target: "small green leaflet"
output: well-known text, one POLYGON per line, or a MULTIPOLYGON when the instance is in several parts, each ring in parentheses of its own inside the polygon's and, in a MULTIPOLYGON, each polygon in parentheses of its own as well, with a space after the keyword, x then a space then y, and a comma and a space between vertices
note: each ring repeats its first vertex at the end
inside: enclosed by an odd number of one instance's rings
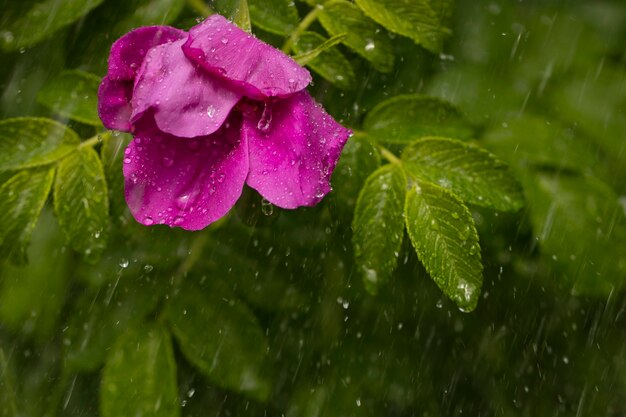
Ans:
POLYGON ((367 180, 359 195, 355 210, 353 222, 353 239, 356 261, 362 273, 365 287, 371 294, 376 294, 380 285, 387 281, 395 268, 403 237, 404 232, 403 205, 407 183, 406 177, 402 169, 396 164, 388 164, 375 171, 367 180))
POLYGON ((50 191, 54 176, 54 168, 43 168, 32 169, 20 171, 8 179, 4 184, 0 185, 0 235, 0 258, 4 258, 13 253, 17 262, 26 262, 26 255, 25 250, 30 240, 31 235, 50 191))
POLYGON ((231 20, 240 28, 247 32, 251 32, 250 13, 247 0, 215 0, 210 2, 211 8, 215 10, 225 17, 231 20))
POLYGON ((38 95, 38 101, 58 114, 64 117, 94 126, 101 126, 102 124, 98 115, 97 108, 97 93, 100 82, 100 78, 92 74, 75 70, 61 72, 60 74, 41 89, 38 95))
POLYGON ((365 131, 374 138, 382 142, 404 144, 408 144, 417 139, 427 136, 439 136, 460 139, 467 139, 473 136, 474 132, 472 127, 455 107, 448 103, 436 98, 418 95, 400 95, 383 102, 378 105, 367 114, 363 126, 365 131))
POLYGON ((78 135, 66 126, 49 119, 25 117, 9 119, 0 121, 0 171, 26 168, 49 164, 65 156, 75 149, 80 142, 78 135))
POLYGON ((54 203, 55 213, 60 225, 72 247, 83 255, 87 261, 96 261, 105 248, 109 222, 107 185, 105 179, 101 161, 96 152, 91 147, 81 147, 60 162, 54 188, 54 203))
POLYGON ((453 300, 462 311, 468 312, 475 309, 482 284, 482 264, 477 232, 471 214, 466 206, 454 195, 444 188, 426 181, 421 181, 411 185, 406 197, 405 210, 406 227, 411 241, 419 258, 434 281, 447 296, 453 300))
POLYGON ((333 84, 345 90, 353 90, 356 82, 354 71, 350 63, 338 49, 332 47, 337 43, 342 41, 345 35, 339 35, 327 40, 322 36, 313 32, 305 32, 299 36, 293 47, 294 51, 299 55, 293 58, 303 66, 303 60, 306 60, 305 64, 314 71, 333 84))
POLYGON ((49 37, 52 33, 65 26, 77 20, 100 4, 104 0, 43 0, 36 3, 27 11, 22 15, 18 17, 0 31, 0 47, 5 50, 11 51, 30 46, 40 41, 49 37))
POLYGON ((103 417, 135 416, 176 417, 180 415, 176 377, 176 364, 171 343, 170 336, 164 328, 159 325, 150 323, 145 323, 139 326, 128 328, 126 332, 115 345, 110 352, 104 370, 101 385, 101 394, 100 409, 103 417))
POLYGON ((248 0, 251 20, 255 25, 268 32, 283 36, 291 33, 299 23, 299 16, 293 0, 248 0))
POLYGON ((442 49, 444 39, 452 32, 447 26, 447 21, 451 14, 452 0, 356 0, 356 4, 370 17, 391 31, 410 38, 432 52, 439 53, 442 49))
POLYGON ((325 4, 319 16, 319 20, 323 27, 332 35, 347 34, 343 43, 365 59, 371 62, 376 69, 382 72, 390 72, 393 67, 394 57, 390 38, 386 34, 384 30, 373 21, 363 14, 361 10, 352 3, 342 0, 335 0, 325 4))
POLYGON ((486 151, 457 140, 429 137, 417 141, 405 148, 402 155, 405 168, 410 175, 439 185, 450 190, 464 201, 473 204, 503 211, 516 211, 523 206, 523 197, 522 190, 519 184, 509 171, 507 165, 500 161, 493 155, 486 151))
POLYGON ((250 310, 217 280, 207 280, 207 286, 197 289, 193 284, 185 282, 170 298, 166 306, 166 312, 172 331, 182 351, 189 361, 193 364, 213 383, 223 388, 234 390, 261 401, 267 400, 271 389, 270 380, 265 368, 268 344, 263 331, 250 310))

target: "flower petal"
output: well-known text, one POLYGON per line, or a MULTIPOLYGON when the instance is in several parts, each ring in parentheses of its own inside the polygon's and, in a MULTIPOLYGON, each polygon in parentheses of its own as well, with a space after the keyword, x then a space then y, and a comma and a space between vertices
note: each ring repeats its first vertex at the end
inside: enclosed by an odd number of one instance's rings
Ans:
POLYGON ((139 28, 124 35, 113 43, 109 57, 108 66, 108 77, 112 80, 134 80, 135 76, 148 52, 152 47, 182 39, 187 37, 187 32, 167 26, 149 26, 139 28))
POLYGON ((136 121, 149 109, 153 109, 154 118, 161 131, 180 137, 190 137, 205 136, 216 132, 227 118, 232 108, 242 96, 231 90, 226 82, 208 74, 192 62, 183 54, 181 47, 184 39, 152 48, 148 53, 141 68, 138 73, 131 102, 133 110, 131 121, 136 121))
POLYGON ((183 139, 160 132, 149 118, 142 119, 137 127, 138 131, 134 139, 125 151, 124 168, 126 201, 135 219, 144 225, 161 224, 192 230, 199 230, 222 217, 231 209, 241 194, 248 169, 248 152, 246 142, 240 140, 241 121, 239 116, 232 116, 219 131, 212 135, 193 139, 183 139))
POLYGON ((108 129, 117 130, 127 132, 131 131, 130 117, 132 112, 130 105, 130 100, 133 86, 131 81, 121 80, 123 81, 112 80, 106 75, 100 84, 98 92, 98 112, 104 126, 108 129))
POLYGON ((266 199, 277 206, 290 209, 300 206, 311 206, 317 204, 330 190, 330 177, 340 156, 341 151, 351 132, 339 124, 318 105, 307 92, 301 92, 291 97, 277 102, 260 117, 244 119, 243 133, 248 141, 250 164, 250 170, 247 181, 248 185, 255 189, 266 199))
POLYGON ((229 80, 235 85, 247 96, 254 99, 262 99, 270 97, 286 97, 304 89, 311 81, 311 74, 287 55, 240 29, 222 16, 216 14, 209 17, 200 24, 190 29, 187 41, 183 47, 185 54, 208 71, 229 80))

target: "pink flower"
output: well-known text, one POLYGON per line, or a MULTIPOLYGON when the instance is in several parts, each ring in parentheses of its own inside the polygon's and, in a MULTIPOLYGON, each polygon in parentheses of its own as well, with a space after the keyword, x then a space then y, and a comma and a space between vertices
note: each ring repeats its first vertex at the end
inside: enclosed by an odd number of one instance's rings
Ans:
POLYGON ((240 197, 245 182, 273 204, 286 209, 316 205, 330 190, 330 177, 350 132, 339 124, 318 105, 304 89, 311 81, 311 75, 288 56, 241 30, 220 15, 213 15, 187 32, 165 26, 143 27, 126 34, 112 45, 107 76, 102 81, 99 91, 99 114, 106 128, 133 133, 134 139, 125 151, 124 166, 126 200, 134 217, 144 225, 165 224, 191 230, 201 229, 225 215, 240 197))

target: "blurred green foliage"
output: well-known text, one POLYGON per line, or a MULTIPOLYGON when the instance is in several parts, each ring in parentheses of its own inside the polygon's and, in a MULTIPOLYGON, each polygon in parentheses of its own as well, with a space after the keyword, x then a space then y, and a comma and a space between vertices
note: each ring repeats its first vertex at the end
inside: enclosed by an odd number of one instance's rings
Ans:
POLYGON ((621 1, 552 1, 458 0, 428 0, 330 1, 325 1, 161 0, 0 0, 0 118, 0 172, 0 416, 222 416, 227 415, 312 416, 427 416, 450 415, 514 416, 616 416, 626 414, 626 54, 626 5, 621 1), (337 34, 342 40, 306 63, 315 76, 312 93, 336 119, 355 130, 332 177, 334 190, 318 207, 286 211, 271 206, 249 189, 226 218, 199 233, 139 225, 130 217, 123 198, 122 157, 130 136, 103 131, 94 115, 97 80, 104 74, 109 47, 116 38, 138 26, 164 23, 187 29, 214 10, 245 24, 251 21, 255 35, 296 55, 306 54, 337 34))

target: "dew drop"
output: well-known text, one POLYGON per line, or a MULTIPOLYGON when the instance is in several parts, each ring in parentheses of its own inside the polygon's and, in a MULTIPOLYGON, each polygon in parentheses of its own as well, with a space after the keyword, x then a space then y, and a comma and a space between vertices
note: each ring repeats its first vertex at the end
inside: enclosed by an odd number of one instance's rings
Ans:
POLYGON ((154 224, 154 222, 153 218, 148 216, 144 220, 144 225, 145 225, 149 226, 154 224))

